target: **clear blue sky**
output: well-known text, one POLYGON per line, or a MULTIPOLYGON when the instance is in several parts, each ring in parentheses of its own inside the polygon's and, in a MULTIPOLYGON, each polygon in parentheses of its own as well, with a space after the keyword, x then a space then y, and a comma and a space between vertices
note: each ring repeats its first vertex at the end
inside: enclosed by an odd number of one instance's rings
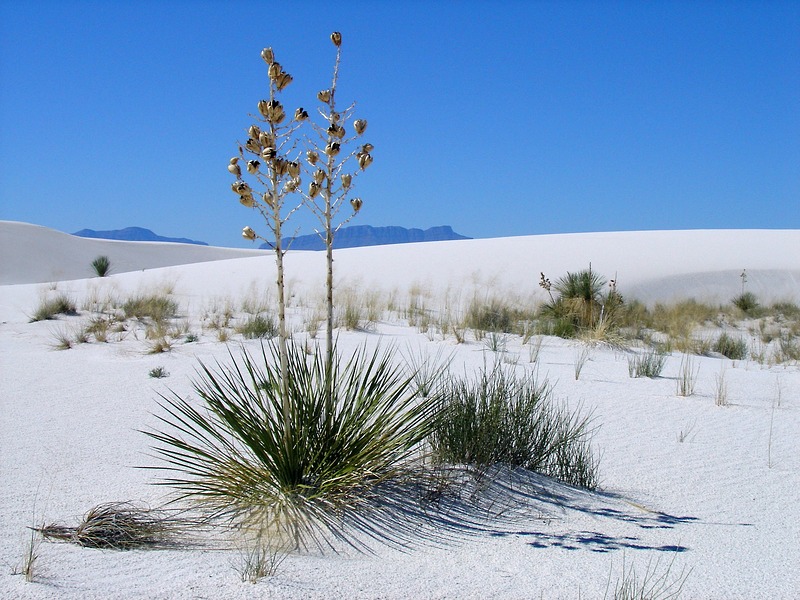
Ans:
MULTIPOLYGON (((316 108, 315 92, 328 86, 335 51, 327 36, 336 29, 344 36, 339 98, 358 102, 358 115, 370 120, 366 139, 375 145, 375 162, 357 182, 366 205, 353 224, 426 227, 445 224, 470 237, 609 230, 705 228, 800 228, 800 1, 707 2, 260 2, 184 1, 23 2, 0 0, 0 219, 27 221, 66 231, 143 226, 163 235, 190 237, 218 245, 246 246, 240 228, 260 223, 231 193, 227 165, 268 87, 260 50, 271 45, 283 67, 296 78, 282 96, 291 113, 296 105, 316 108)), ((294 227, 307 234, 313 221, 300 215, 294 227)))

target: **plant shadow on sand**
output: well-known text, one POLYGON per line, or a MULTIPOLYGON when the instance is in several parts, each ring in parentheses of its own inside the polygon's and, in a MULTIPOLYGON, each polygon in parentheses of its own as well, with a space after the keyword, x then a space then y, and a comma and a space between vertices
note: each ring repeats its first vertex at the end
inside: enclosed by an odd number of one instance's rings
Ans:
MULTIPOLYGON (((456 544, 472 536, 509 537, 534 537, 529 545, 536 548, 557 547, 573 550, 584 549, 597 552, 631 549, 680 553, 690 550, 687 546, 659 543, 646 539, 648 530, 671 530, 683 525, 701 523, 697 517, 677 516, 648 509, 615 494, 585 490, 561 483, 551 478, 520 468, 497 465, 479 472, 462 467, 453 467, 437 474, 439 485, 427 485, 414 489, 394 489, 373 504, 373 510, 358 517, 350 516, 342 521, 343 528, 361 532, 373 540, 404 550, 412 550, 415 546, 456 544), (581 528, 587 518, 592 520, 591 530, 581 528), (557 527, 562 531, 548 530, 557 527)), ((370 546, 360 544, 362 551, 370 546)))

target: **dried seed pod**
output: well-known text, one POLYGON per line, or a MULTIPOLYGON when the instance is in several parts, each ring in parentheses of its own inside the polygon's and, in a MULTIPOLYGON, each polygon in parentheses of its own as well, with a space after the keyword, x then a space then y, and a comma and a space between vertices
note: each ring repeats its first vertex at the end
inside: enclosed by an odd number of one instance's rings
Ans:
POLYGON ((294 178, 286 182, 284 186, 284 190, 289 193, 294 192, 300 187, 301 183, 300 178, 294 178))
POLYGON ((254 124, 249 127, 248 131, 249 137, 258 140, 260 136, 261 132, 261 129, 256 125, 254 124))
POLYGON ((339 121, 341 116, 340 113, 333 111, 330 115, 330 122, 335 123, 333 124, 338 124, 339 121))
POLYGON ((327 144, 324 150, 325 154, 332 157, 338 154, 340 150, 340 144, 337 142, 333 142, 328 144, 327 144))
POLYGON ((329 136, 335 137, 340 139, 344 137, 345 133, 345 128, 339 125, 333 124, 326 130, 329 136))
POLYGON ((275 149, 276 148, 268 147, 262 151, 261 155, 265 160, 270 161, 276 157, 277 153, 275 149))
POLYGON ((270 115, 269 101, 265 100, 258 101, 258 109, 260 114, 266 119, 270 115))
POLYGON ((367 143, 363 145, 361 149, 361 153, 367 154, 374 150, 374 146, 369 143, 367 143))
POLYGON ((251 174, 255 175, 258 171, 260 166, 260 162, 256 160, 249 160, 247 163, 247 171, 251 174))
POLYGON ((279 62, 274 62, 270 64, 268 71, 268 75, 271 80, 276 81, 281 75, 283 71, 281 66, 279 62))
POLYGON ((317 96, 320 101, 326 103, 330 101, 331 95, 331 91, 329 90, 323 90, 319 92, 318 92, 317 96))
POLYGON ((262 199, 264 203, 268 205, 269 207, 274 208, 275 204, 275 199, 272 193, 270 192, 264 192, 262 195, 262 199))
POLYGON ((239 200, 241 204, 245 206, 245 207, 252 208, 255 206, 255 202, 253 196, 248 194, 249 195, 244 195, 240 196, 239 200))
POLYGON ((297 121, 303 121, 309 118, 308 112, 306 111, 301 107, 297 108, 294 114, 294 119, 297 121))
POLYGON ((362 170, 366 169, 373 161, 371 155, 367 153, 358 156, 358 161, 359 165, 362 170))
POLYGON ((359 198, 354 198, 350 200, 351 205, 354 211, 355 212, 359 212, 363 204, 363 201, 359 198))
POLYGON ((287 171, 290 177, 295 178, 299 177, 300 171, 300 164, 294 161, 287 162, 287 171))
POLYGON ((358 119, 354 121, 353 126, 357 134, 359 135, 363 134, 367 127, 367 121, 363 119, 358 119))
POLYGON ((255 232, 251 227, 247 226, 243 228, 242 232, 242 236, 246 239, 251 240, 255 240, 256 236, 255 232))
POLYGON ((317 152, 309 150, 306 154, 307 160, 311 165, 315 165, 318 161, 319 160, 319 156, 317 152))
POLYGON ((272 166, 276 174, 280 176, 286 174, 287 170, 287 161, 279 157, 278 157, 273 160, 272 166))
POLYGON ((313 181, 309 184, 309 196, 310 198, 314 198, 318 195, 320 191, 320 187, 318 183, 317 183, 313 181))
POLYGON ((249 137, 245 145, 246 149, 254 153, 258 153, 262 150, 258 141, 249 137))
POLYGON ((323 182, 326 176, 325 172, 321 169, 317 169, 314 173, 312 177, 315 183, 320 184, 323 182))
POLYGON ((293 81, 293 77, 287 73, 282 73, 277 80, 276 83, 278 90, 281 91, 293 81))
POLYGON ((341 177, 341 181, 343 189, 346 190, 350 188, 352 180, 352 176, 349 174, 343 174, 341 177))
POLYGON ((261 55, 262 59, 269 65, 274 62, 274 55, 273 51, 271 47, 267 47, 262 50, 261 55))
POLYGON ((265 147, 274 148, 275 144, 275 139, 273 135, 269 132, 261 131, 258 138, 260 144, 265 147))
POLYGON ((237 156, 231 159, 230 163, 227 167, 230 173, 234 175, 237 179, 241 179, 241 167, 237 164, 239 159, 237 156))
POLYGON ((245 195, 251 195, 252 191, 250 187, 245 181, 238 180, 233 183, 231 187, 233 192, 240 196, 245 195))
POLYGON ((337 32, 333 32, 330 36, 331 41, 333 42, 336 47, 340 47, 342 42, 342 36, 340 32, 336 31, 337 32))

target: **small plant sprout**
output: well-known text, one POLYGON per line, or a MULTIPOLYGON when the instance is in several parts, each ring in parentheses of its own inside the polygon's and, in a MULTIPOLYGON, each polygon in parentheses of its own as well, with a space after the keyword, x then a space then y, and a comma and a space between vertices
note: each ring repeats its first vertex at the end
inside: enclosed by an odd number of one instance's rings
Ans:
POLYGON ((728 406, 728 391, 727 384, 725 380, 725 369, 724 362, 720 373, 715 376, 715 402, 717 406, 728 406))
POLYGON ((582 371, 585 364, 589 358, 590 354, 590 346, 583 346, 577 350, 575 355, 574 372, 576 381, 579 380, 582 371))
POLYGON ((169 374, 163 366, 159 366, 154 368, 149 371, 149 378, 155 378, 159 379, 161 378, 165 378, 169 376, 169 374))
POLYGON ((686 397, 694 394, 697 379, 699 372, 699 366, 695 369, 691 356, 688 353, 683 355, 681 362, 677 383, 677 395, 686 397))

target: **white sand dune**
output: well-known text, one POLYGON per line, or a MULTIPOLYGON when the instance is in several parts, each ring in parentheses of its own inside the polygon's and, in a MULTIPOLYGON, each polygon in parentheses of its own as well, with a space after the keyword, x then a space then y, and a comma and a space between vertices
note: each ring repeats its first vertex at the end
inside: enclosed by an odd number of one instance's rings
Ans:
POLYGON ((0 221, 0 285, 13 284, 38 283, 87 278, 93 275, 91 262, 100 255, 108 256, 112 264, 112 273, 120 273, 176 265, 256 255, 259 251, 253 250, 211 247, 189 244, 154 242, 135 242, 82 238, 43 227, 20 222, 0 221))
MULTIPOLYGON (((495 359, 518 371, 534 370, 554 385, 556 397, 593 414, 598 429, 593 440, 600 456, 600 493, 576 490, 539 477, 515 480, 515 490, 532 494, 503 516, 488 519, 485 532, 454 534, 446 541, 432 545, 421 539, 404 551, 377 545, 374 555, 289 555, 275 576, 253 585, 241 582, 234 566, 241 563, 237 551, 223 548, 119 552, 83 549, 69 544, 42 543, 35 584, 10 573, 22 562, 28 526, 46 521, 75 524, 88 509, 101 502, 134 500, 159 505, 168 491, 152 484, 158 474, 134 467, 153 464, 142 429, 154 426, 158 395, 171 390, 188 397, 198 360, 227 362, 241 343, 255 350, 259 343, 234 335, 230 344, 220 343, 207 316, 228 306, 238 314, 245 297, 270 293, 276 269, 270 253, 180 245, 85 240, 36 226, 0 221, 0 566, 0 598, 25 600, 332 598, 600 598, 622 575, 623 565, 634 566, 641 580, 648 570, 675 580, 686 574, 683 599, 798 598, 800 553, 800 366, 696 356, 697 392, 688 398, 675 395, 681 355, 669 355, 662 378, 633 380, 627 373, 627 353, 603 346, 592 348, 579 380, 574 377, 577 343, 545 337, 537 365, 530 364, 530 347, 511 335, 501 356, 478 341, 458 345, 453 338, 423 332, 388 314, 371 332, 339 331, 339 348, 346 353, 361 344, 393 346, 400 355, 451 356, 453 372, 473 372, 495 359), (84 343, 64 352, 52 350, 56 335, 75 331, 89 318, 83 306, 94 299, 169 287, 196 342, 176 344, 168 354, 150 354, 141 332, 123 334, 107 343, 84 343), (50 322, 27 322, 40 296, 64 292, 75 300, 83 314, 50 322), (99 253, 110 256, 115 275, 91 279, 88 265, 99 253), (716 406, 714 396, 719 376, 727 382, 730 407, 716 406), (171 376, 160 381, 147 376, 155 366, 163 366, 171 376)), ((338 289, 406 294, 413 288, 428 290, 434 310, 455 297, 477 293, 515 298, 544 292, 537 286, 540 272, 552 279, 589 266, 607 277, 617 276, 622 294, 651 302, 686 297, 724 301, 741 291, 741 269, 748 269, 747 288, 763 299, 800 300, 800 230, 639 232, 554 235, 347 249, 334 255, 338 289)), ((305 337, 306 312, 319 295, 324 275, 324 254, 294 252, 287 257, 292 320, 298 340, 305 337)), ((757 333, 731 329, 755 350, 761 342, 757 333)))

